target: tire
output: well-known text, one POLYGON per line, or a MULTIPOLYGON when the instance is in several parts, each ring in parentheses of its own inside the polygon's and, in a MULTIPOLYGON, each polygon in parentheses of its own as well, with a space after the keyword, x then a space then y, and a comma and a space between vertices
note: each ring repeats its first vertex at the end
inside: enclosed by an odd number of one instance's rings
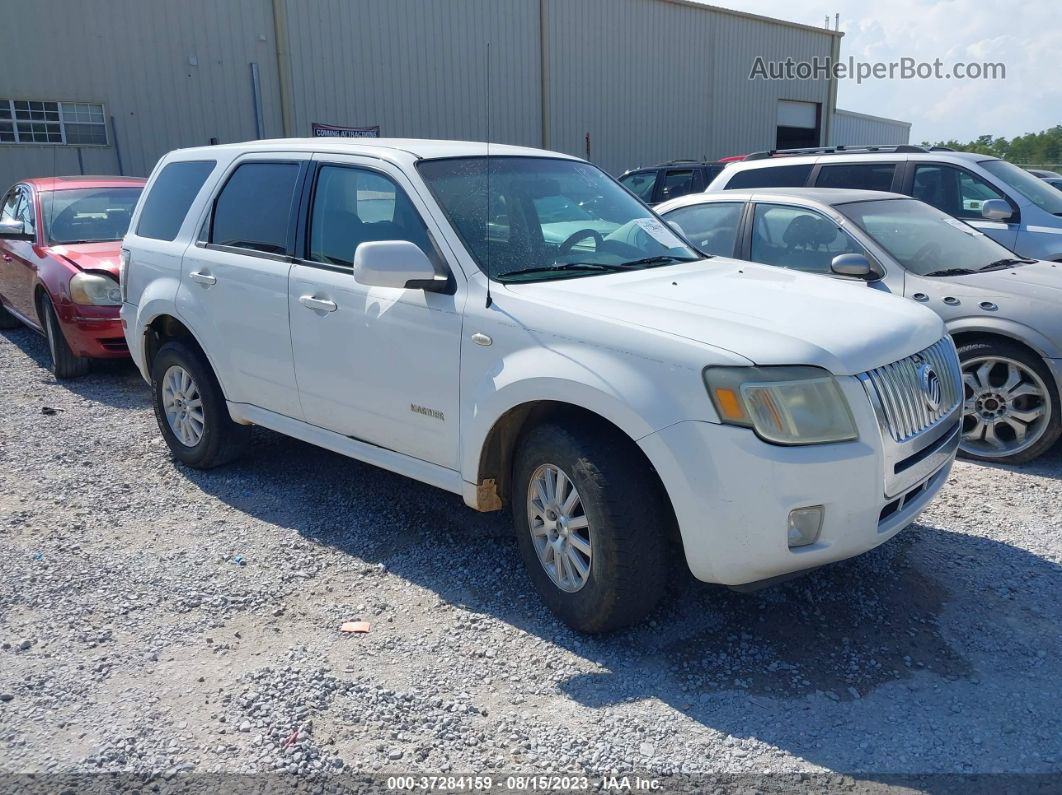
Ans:
POLYGON ((201 352, 182 342, 172 341, 163 345, 154 357, 151 368, 153 402, 157 422, 164 438, 176 459, 195 469, 210 469, 233 461, 244 451, 249 435, 249 428, 232 421, 220 386, 209 364, 201 352), (183 386, 178 392, 172 388, 177 385, 183 386))
MULTIPOLYGON (((655 474, 629 441, 609 429, 549 423, 534 428, 521 440, 514 460, 512 509, 518 544, 531 581, 548 607, 571 628, 583 633, 603 633, 634 625, 649 615, 663 596, 668 576, 668 541, 673 522, 671 508, 655 474), (545 531, 547 518, 541 498, 535 504, 529 496, 542 475, 548 478, 550 466, 560 472, 576 490, 579 502, 553 523, 554 532, 545 531), (558 539, 561 532, 570 542, 568 562, 554 563, 554 572, 566 572, 583 583, 573 590, 571 579, 566 589, 556 581, 540 555, 551 537, 558 539), (588 570, 581 576, 570 558, 575 553, 588 570), (575 535, 589 548, 589 557, 569 539, 575 535), (539 535, 531 533, 534 524, 539 535)), ((561 508, 559 500, 549 504, 561 508)))
POLYGON ((50 369, 57 379, 62 380, 80 377, 88 373, 90 366, 90 358, 74 355, 64 335, 51 299, 45 295, 40 298, 41 313, 45 335, 49 349, 51 362, 50 369))
POLYGON ((0 302, 0 329, 13 329, 22 325, 20 320, 10 312, 0 302))
POLYGON ((1053 446, 1062 432, 1062 417, 1057 386, 1049 370, 1041 358, 1019 345, 1005 341, 973 342, 957 347, 964 378, 964 403, 963 434, 959 453, 962 458, 1008 464, 1021 464, 1037 458, 1053 446), (1006 387, 1014 372, 1021 376, 1017 386, 1006 387), (991 443, 984 429, 989 426, 993 429, 990 433, 1001 446, 991 443), (1025 393, 1014 397, 1015 392, 1025 393), (990 362, 996 363, 985 369, 990 362))

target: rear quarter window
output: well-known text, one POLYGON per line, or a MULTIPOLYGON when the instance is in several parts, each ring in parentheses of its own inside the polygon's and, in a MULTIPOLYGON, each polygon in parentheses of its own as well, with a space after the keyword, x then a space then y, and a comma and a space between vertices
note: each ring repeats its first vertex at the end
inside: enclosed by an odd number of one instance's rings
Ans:
POLYGON ((812 164, 801 164, 800 165, 770 166, 742 170, 734 174, 726 185, 724 189, 775 187, 804 187, 812 168, 812 164))
POLYGON ((202 161, 180 161, 167 164, 162 170, 145 198, 136 229, 136 235, 147 238, 168 241, 175 239, 192 203, 215 166, 216 160, 202 161))

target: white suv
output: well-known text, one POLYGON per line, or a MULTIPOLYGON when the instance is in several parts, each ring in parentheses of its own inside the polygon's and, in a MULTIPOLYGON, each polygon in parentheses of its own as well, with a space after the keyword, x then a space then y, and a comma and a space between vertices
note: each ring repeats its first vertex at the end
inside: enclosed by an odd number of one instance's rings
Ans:
POLYGON ((959 439, 961 383, 955 352, 939 317, 925 307, 855 286, 723 258, 704 259, 608 175, 582 160, 533 149, 451 141, 311 139, 264 141, 176 151, 164 157, 153 172, 123 244, 122 316, 132 357, 152 387, 159 428, 177 459, 193 467, 216 467, 237 455, 253 423, 452 491, 480 512, 510 507, 529 576, 548 605, 573 628, 597 633, 638 621, 652 609, 664 590, 671 551, 680 549, 695 577, 735 586, 771 579, 862 553, 889 539, 918 515, 947 477, 959 439))

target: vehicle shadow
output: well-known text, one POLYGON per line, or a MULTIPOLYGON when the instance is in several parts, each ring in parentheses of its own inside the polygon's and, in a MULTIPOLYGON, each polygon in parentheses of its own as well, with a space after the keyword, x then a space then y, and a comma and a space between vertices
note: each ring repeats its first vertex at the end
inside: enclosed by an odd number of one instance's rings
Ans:
POLYGON ((251 516, 280 525, 370 563, 383 563, 389 571, 433 592, 443 601, 499 619, 594 663, 599 672, 573 674, 559 683, 558 692, 589 709, 656 698, 705 726, 736 737, 758 740, 824 767, 869 778, 899 773, 1057 770, 1062 758, 1062 688, 1058 687, 1062 614, 1062 567, 1022 549, 994 540, 923 523, 864 556, 815 571, 800 579, 747 595, 695 582, 688 575, 676 576, 672 595, 644 626, 606 637, 582 637, 556 621, 532 592, 511 536, 509 516, 469 511, 457 496, 257 428, 251 452, 225 473, 181 470, 198 487, 251 516), (246 491, 247 480, 268 484, 268 493, 246 491))
POLYGON ((141 408, 150 405, 150 392, 130 358, 93 360, 89 374, 78 378, 58 381, 49 370, 50 358, 47 342, 43 336, 25 327, 0 331, 3 336, 39 367, 41 379, 56 383, 69 391, 87 399, 117 408, 141 408))
POLYGON ((1062 477, 1062 439, 1045 453, 1028 463, 1014 465, 1000 464, 984 461, 977 461, 962 459, 971 464, 1004 472, 1015 472, 1023 474, 1057 479, 1062 477))

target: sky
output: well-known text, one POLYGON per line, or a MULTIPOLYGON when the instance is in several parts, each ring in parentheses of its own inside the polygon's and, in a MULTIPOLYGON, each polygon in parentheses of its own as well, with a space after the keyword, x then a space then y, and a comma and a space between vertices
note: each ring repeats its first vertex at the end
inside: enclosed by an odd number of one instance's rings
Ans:
POLYGON ((995 3, 982 0, 891 0, 887 3, 872 3, 865 0, 803 0, 799 3, 764 0, 709 0, 714 5, 821 27, 825 16, 840 12, 841 59, 853 56, 858 61, 891 61, 906 57, 928 62, 940 57, 946 68, 956 62, 1002 62, 1007 67, 1005 80, 958 80, 954 79, 839 81, 838 108, 911 121, 911 143, 955 139, 963 143, 984 134, 1009 138, 1062 124, 1062 4, 1056 0, 1023 0, 1017 3, 995 3))

